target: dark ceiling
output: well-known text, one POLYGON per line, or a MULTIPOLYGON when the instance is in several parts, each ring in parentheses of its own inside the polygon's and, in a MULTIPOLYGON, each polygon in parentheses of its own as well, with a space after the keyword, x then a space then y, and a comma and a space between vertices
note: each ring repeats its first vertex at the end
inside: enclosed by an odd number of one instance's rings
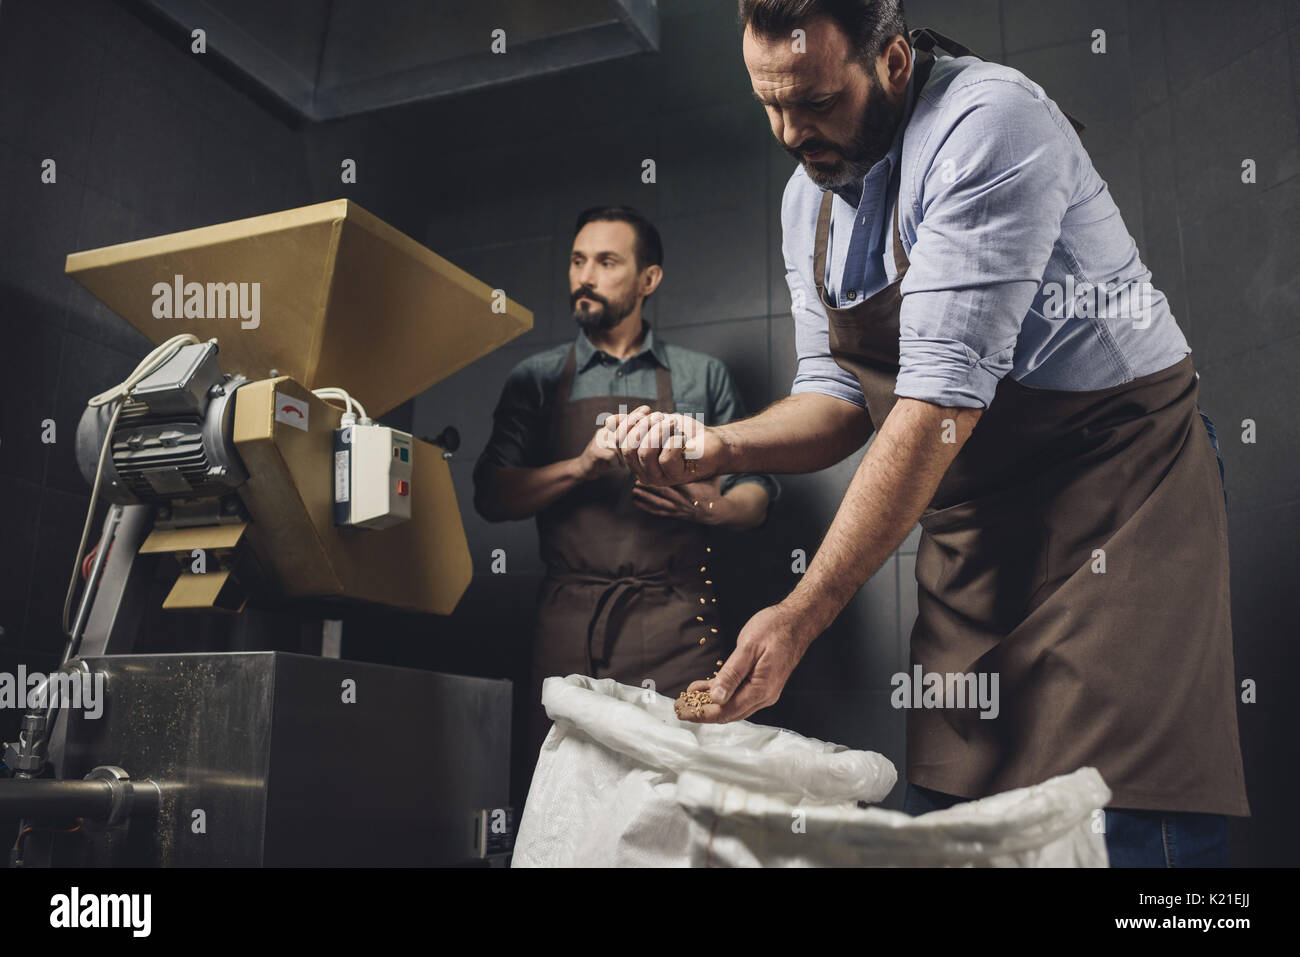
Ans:
POLYGON ((138 0, 141 4, 186 30, 205 29, 207 48, 308 120, 331 119, 412 102, 444 97, 601 61, 657 49, 659 40, 658 0, 318 0, 138 0), (491 50, 496 30, 504 31, 505 53, 491 50))

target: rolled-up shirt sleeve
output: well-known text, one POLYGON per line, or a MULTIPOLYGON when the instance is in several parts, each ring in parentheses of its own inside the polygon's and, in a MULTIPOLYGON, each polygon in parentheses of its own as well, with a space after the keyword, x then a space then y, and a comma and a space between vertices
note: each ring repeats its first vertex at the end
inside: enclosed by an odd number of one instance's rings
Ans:
POLYGON ((988 407, 999 382, 1011 369, 1021 324, 1038 291, 1069 204, 1066 135, 1051 114, 1047 103, 1017 84, 993 80, 955 92, 943 109, 958 112, 952 124, 937 124, 935 135, 944 132, 931 157, 922 155, 912 194, 918 198, 916 239, 909 252, 910 267, 901 285, 900 368, 894 393, 946 407, 988 407))
POLYGON ((813 269, 813 239, 821 195, 820 191, 797 169, 787 184, 782 201, 782 248, 795 328, 795 341, 798 363, 790 394, 812 392, 833 396, 866 409, 866 403, 856 376, 838 365, 830 353, 827 315, 818 297, 813 269))
POLYGON ((542 444, 545 438, 546 419, 544 412, 543 384, 532 362, 526 359, 514 367, 508 376, 493 414, 493 431, 473 470, 473 478, 476 485, 481 481, 486 470, 496 467, 536 467, 541 464, 542 444))

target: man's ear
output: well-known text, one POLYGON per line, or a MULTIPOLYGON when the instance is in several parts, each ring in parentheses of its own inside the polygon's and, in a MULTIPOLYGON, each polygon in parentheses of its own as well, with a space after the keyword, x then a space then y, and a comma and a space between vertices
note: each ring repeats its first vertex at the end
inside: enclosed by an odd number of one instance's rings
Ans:
POLYGON ((661 266, 657 265, 651 265, 642 271, 640 278, 640 293, 642 297, 648 297, 657 289, 663 277, 663 271, 661 266))
POLYGON ((913 59, 911 46, 907 39, 900 34, 894 37, 881 56, 877 78, 883 77, 890 92, 896 96, 901 96, 905 93, 913 65, 913 59))

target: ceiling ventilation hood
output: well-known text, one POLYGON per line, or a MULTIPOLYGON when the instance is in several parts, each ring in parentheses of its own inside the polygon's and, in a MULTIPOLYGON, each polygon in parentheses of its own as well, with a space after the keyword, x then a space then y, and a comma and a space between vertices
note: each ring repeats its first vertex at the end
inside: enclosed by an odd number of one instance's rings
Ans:
POLYGON ((659 48, 658 0, 303 0, 269 3, 264 0, 136 0, 139 4, 189 32, 199 27, 206 31, 207 49, 308 120, 325 120, 466 92, 659 48))

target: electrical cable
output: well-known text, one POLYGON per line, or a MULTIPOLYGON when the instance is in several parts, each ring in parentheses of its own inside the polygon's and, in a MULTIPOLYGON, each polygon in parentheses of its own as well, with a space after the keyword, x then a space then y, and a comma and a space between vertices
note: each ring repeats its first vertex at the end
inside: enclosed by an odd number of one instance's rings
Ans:
POLYGON ((77 824, 69 828, 26 826, 21 827, 10 853, 11 858, 21 863, 24 839, 28 834, 38 831, 50 833, 74 833, 83 829, 84 823, 84 818, 77 818, 77 824))
POLYGON ((360 425, 368 425, 372 423, 360 401, 351 396, 345 389, 334 387, 324 387, 313 390, 313 395, 324 400, 342 401, 346 403, 348 414, 359 415, 360 425), (353 410, 354 404, 356 408, 355 414, 353 410))
POLYGON ((350 414, 354 414, 353 406, 355 401, 345 390, 337 388, 322 388, 313 390, 313 395, 324 400, 333 400, 346 402, 346 412, 350 414))

